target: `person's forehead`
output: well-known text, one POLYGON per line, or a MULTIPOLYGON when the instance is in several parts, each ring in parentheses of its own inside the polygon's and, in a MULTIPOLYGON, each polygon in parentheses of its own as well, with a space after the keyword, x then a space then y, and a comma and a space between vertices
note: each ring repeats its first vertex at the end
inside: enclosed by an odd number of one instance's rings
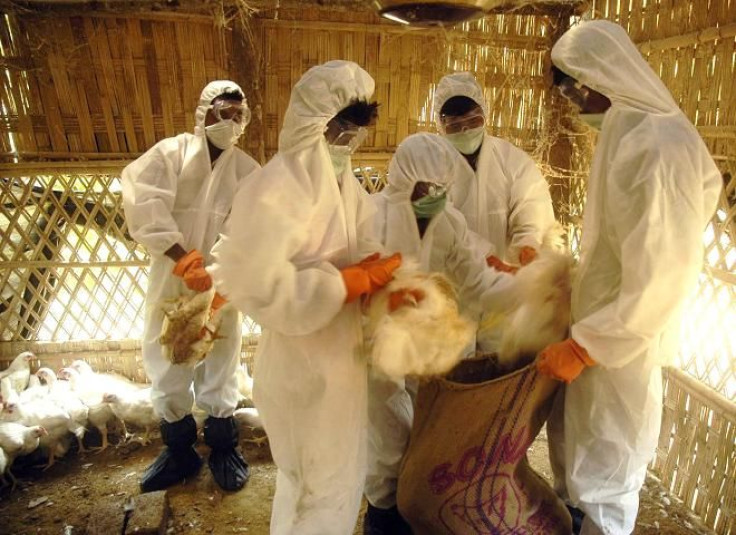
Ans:
POLYGON ((221 95, 216 97, 212 100, 212 104, 217 103, 215 102, 220 102, 228 104, 238 105, 242 104, 242 99, 230 97, 228 96, 221 95))
POLYGON ((441 119, 449 119, 458 118, 473 117, 479 115, 483 115, 483 111, 482 107, 478 104, 474 102, 474 106, 464 113, 460 115, 441 114, 441 119))

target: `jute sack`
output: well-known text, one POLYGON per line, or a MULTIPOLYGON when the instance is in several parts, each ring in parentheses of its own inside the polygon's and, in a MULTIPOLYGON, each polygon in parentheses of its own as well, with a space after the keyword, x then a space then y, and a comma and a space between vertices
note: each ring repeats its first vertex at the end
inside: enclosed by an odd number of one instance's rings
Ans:
POLYGON ((479 534, 550 535, 571 533, 571 519, 564 505, 551 488, 528 464, 526 452, 548 417, 554 395, 560 383, 539 375, 533 364, 498 378, 494 358, 481 357, 463 361, 444 378, 434 379, 420 386, 417 396, 414 422, 408 447, 399 476, 398 489, 398 508, 417 535, 449 534, 479 534))

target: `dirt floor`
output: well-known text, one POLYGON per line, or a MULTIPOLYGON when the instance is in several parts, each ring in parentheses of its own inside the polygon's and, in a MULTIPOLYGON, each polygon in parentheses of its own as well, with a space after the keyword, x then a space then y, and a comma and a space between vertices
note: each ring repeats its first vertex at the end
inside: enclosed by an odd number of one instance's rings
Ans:
MULTIPOLYGON (((15 470, 20 483, 12 494, 6 488, 0 496, 0 534, 24 535, 29 534, 83 535, 91 511, 100 503, 108 500, 123 501, 126 495, 138 493, 138 476, 156 456, 161 446, 158 439, 148 446, 140 447, 136 444, 111 448, 100 454, 78 455, 73 451, 47 471, 29 467, 15 470)), ((267 534, 276 473, 267 444, 263 442, 259 444, 250 437, 243 440, 242 444, 252 469, 251 478, 245 489, 237 493, 223 493, 216 485, 205 467, 196 479, 171 489, 169 493, 172 515, 168 534, 229 534, 246 533, 250 535, 267 534)), ((644 489, 636 535, 663 534, 690 534, 705 535, 712 532, 701 527, 674 498, 668 496, 656 481, 649 477, 644 489)), ((530 463, 546 478, 551 479, 551 473, 547 457, 546 435, 542 434, 529 450, 530 463)), ((359 522, 355 533, 362 533, 362 527, 359 522)), ((199 452, 206 454, 208 448, 202 447, 199 452)))

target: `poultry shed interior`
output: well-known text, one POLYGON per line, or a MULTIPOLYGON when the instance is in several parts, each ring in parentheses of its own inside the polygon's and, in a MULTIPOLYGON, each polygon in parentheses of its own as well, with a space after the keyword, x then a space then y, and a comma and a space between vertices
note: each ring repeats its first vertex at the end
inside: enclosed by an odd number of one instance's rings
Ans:
MULTIPOLYGON (((298 493, 315 449, 350 459, 353 439, 325 444, 315 430, 330 428, 330 417, 301 410, 333 387, 363 403, 323 401, 346 436, 375 433, 369 369, 381 374, 387 400, 396 384, 411 413, 394 415, 404 430, 406 456, 393 460, 394 507, 418 533, 579 533, 574 513, 556 486, 551 452, 559 441, 545 422, 578 378, 552 374, 547 350, 560 344, 596 344, 575 322, 582 305, 576 300, 589 252, 585 229, 599 230, 584 209, 600 193, 591 177, 601 175, 595 148, 606 141, 606 123, 592 127, 576 98, 600 95, 615 111, 631 102, 603 96, 608 87, 584 83, 585 71, 565 72, 564 35, 593 21, 620 25, 658 82, 641 90, 661 90, 695 137, 712 170, 710 195, 647 215, 647 224, 682 220, 705 204, 704 233, 693 234, 703 256, 674 251, 670 265, 652 276, 664 287, 647 305, 659 312, 680 289, 666 286, 683 270, 693 286, 683 298, 674 349, 653 394, 661 406, 632 534, 736 535, 736 89, 736 7, 733 0, 492 0, 425 1, 315 0, 16 0, 5 3, 0 21, 0 424, 0 534, 198 534, 339 533, 315 528, 274 509, 292 489, 298 493), (534 193, 513 193, 478 219, 465 215, 457 185, 465 165, 473 174, 482 163, 483 147, 463 151, 474 130, 485 145, 496 139, 495 154, 522 154, 544 187, 549 223, 534 245, 507 237, 506 252, 489 248, 471 270, 469 256, 484 243, 471 226, 504 214, 502 234, 525 216, 523 205, 534 193), (351 226, 350 213, 327 203, 353 196, 376 200, 383 242, 363 255, 361 238, 336 239, 331 225, 351 226), (363 324, 352 354, 345 336, 319 340, 333 361, 297 360, 315 350, 313 332, 326 332, 346 309, 363 324), (515 496, 484 487, 477 474, 495 462, 505 465, 515 496), (566 521, 536 524, 531 510, 550 495, 566 521), (289 225, 301 217, 319 231, 294 261, 293 243, 304 237, 289 225), (466 448, 465 430, 496 411, 478 448, 466 448), (458 509, 457 495, 477 488, 482 521, 458 509), (470 237, 443 239, 430 218, 450 212, 448 227, 466 229, 470 237), (292 157, 316 131, 321 145, 314 160, 292 157), (338 178, 329 192, 299 182, 310 173, 338 178), (254 231, 249 221, 271 210, 285 217, 254 231), (184 183, 198 172, 215 178, 203 190, 184 183), (265 242, 260 250, 233 245, 242 236, 265 242), (430 529, 415 509, 435 506, 430 529), (356 373, 358 383, 334 387, 333 379, 356 373), (398 235, 408 213, 416 239, 398 235), (254 192, 256 204, 238 208, 244 190, 254 192), (251 172, 267 179, 237 190, 251 172), (172 162, 152 165, 157 150, 172 162), (258 366, 270 351, 281 360, 258 366), (163 205, 167 215, 143 222, 163 205), (300 451, 297 437, 313 442, 300 451), (292 321, 305 307, 303 325, 292 321), (311 201, 325 213, 307 212, 311 201)), ((367 521, 375 507, 368 487, 350 503, 352 534, 412 533, 376 530, 367 521)), ((688 190, 682 149, 662 200, 688 190)), ((346 486, 354 468, 348 463, 315 474, 346 486)), ((577 373, 601 372, 608 364, 583 350, 577 373)), ((628 205, 610 239, 636 231, 628 205)), ((679 230, 668 242, 684 249, 689 235, 679 230)), ((611 254, 617 266, 628 261, 624 244, 611 254)), ((624 322, 604 334, 609 341, 631 326, 624 322)), ((624 414, 633 402, 624 391, 616 401, 624 414)), ((657 258, 632 273, 643 278, 657 258)), ((647 248, 663 241, 652 231, 647 248)), ((630 284, 622 275, 609 286, 630 284)), ((592 299, 608 299, 607 287, 592 299)))

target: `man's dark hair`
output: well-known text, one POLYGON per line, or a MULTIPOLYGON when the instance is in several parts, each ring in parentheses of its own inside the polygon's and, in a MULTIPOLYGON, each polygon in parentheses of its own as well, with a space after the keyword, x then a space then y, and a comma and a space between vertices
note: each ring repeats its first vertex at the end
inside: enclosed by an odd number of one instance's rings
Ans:
POLYGON ((440 109, 440 116, 461 116, 466 114, 475 108, 482 108, 479 104, 469 97, 463 96, 454 96, 447 100, 440 109))
POLYGON ((351 101, 349 105, 338 112, 336 117, 340 119, 362 127, 374 124, 378 116, 378 109, 379 104, 375 101, 369 103, 365 100, 356 100, 351 101))
POLYGON ((564 79, 569 77, 571 77, 554 65, 552 65, 553 84, 556 86, 560 85, 564 79))
POLYGON ((242 101, 244 98, 244 94, 239 91, 235 90, 233 91, 228 91, 221 94, 212 99, 211 104, 216 100, 235 100, 242 101))

